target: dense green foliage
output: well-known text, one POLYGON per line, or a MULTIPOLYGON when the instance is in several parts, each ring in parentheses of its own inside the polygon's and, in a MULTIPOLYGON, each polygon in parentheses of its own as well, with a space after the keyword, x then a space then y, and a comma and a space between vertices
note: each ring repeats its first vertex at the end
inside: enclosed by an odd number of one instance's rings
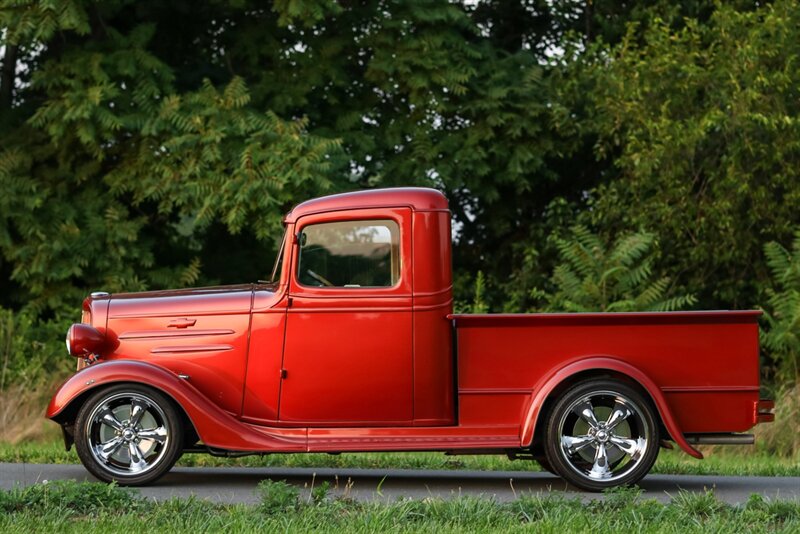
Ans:
POLYGON ((800 224, 800 8, 791 0, 762 3, 703 0, 620 2, 514 0, 471 2, 415 0, 352 3, 329 0, 216 0, 212 2, 129 0, 0 0, 0 306, 21 316, 3 315, 0 336, 5 381, 35 374, 19 364, 54 365, 61 341, 50 337, 76 318, 80 300, 90 290, 116 291, 256 280, 266 276, 280 236, 280 217, 295 203, 324 193, 378 186, 428 185, 447 192, 455 218, 456 293, 463 309, 486 311, 767 307, 770 362, 788 382, 797 374, 797 325, 785 308, 793 287, 764 255, 765 243, 787 247, 800 224), (574 254, 587 247, 592 250, 581 264, 574 254))
POLYGON ((594 194, 587 217, 611 232, 640 226, 659 233, 664 265, 700 298, 704 306, 740 308, 762 303, 764 284, 768 274, 762 254, 763 244, 771 240, 788 241, 797 225, 800 205, 800 9, 796 2, 779 2, 753 12, 739 12, 719 8, 705 25, 692 20, 678 33, 656 18, 644 34, 642 45, 633 29, 611 54, 595 84, 593 108, 601 155, 613 152, 616 179, 600 186, 594 194))
POLYGON ((693 295, 667 297, 671 279, 665 277, 653 280, 653 254, 654 234, 642 232, 620 237, 610 248, 597 236, 581 225, 572 228, 569 239, 556 239, 555 243, 562 263, 555 267, 551 280, 555 290, 552 294, 536 289, 532 295, 545 301, 544 309, 548 311, 589 312, 673 311, 688 307, 697 302, 693 295))
POLYGON ((63 344, 55 342, 64 335, 63 325, 57 321, 36 320, 29 312, 15 313, 9 310, 0 309, 0 393, 4 392, 10 383, 36 383, 52 368, 53 362, 63 360, 64 351, 63 344))
POLYGON ((788 378, 800 376, 800 230, 795 235, 790 251, 775 241, 765 245, 765 253, 769 266, 773 272, 774 286, 767 289, 768 301, 771 312, 766 314, 769 328, 763 339, 764 345, 780 357, 778 372, 788 378))
POLYGON ((201 499, 172 499, 162 502, 149 501, 120 488, 94 483, 61 483, 39 484, 0 493, 0 527, 4 532, 57 531, 104 532, 111 530, 151 530, 154 524, 171 532, 225 531, 248 532, 294 531, 313 532, 506 532, 519 531, 556 532, 570 531, 637 532, 741 532, 794 531, 800 524, 800 503, 782 500, 770 501, 756 495, 740 506, 732 506, 718 500, 712 492, 698 493, 679 492, 667 505, 643 497, 638 489, 617 489, 589 502, 557 496, 524 495, 514 502, 500 503, 491 498, 455 497, 449 500, 437 499, 360 502, 347 498, 346 489, 335 494, 319 491, 307 497, 285 482, 266 479, 259 487, 259 506, 215 504, 201 499))

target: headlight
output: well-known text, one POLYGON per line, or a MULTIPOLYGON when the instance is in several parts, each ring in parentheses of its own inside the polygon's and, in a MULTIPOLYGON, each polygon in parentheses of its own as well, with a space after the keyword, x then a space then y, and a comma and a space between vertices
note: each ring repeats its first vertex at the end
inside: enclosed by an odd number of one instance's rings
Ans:
POLYGON ((94 354, 101 353, 105 345, 105 336, 92 326, 78 323, 71 326, 67 332, 66 341, 67 350, 70 355, 81 358, 94 354))

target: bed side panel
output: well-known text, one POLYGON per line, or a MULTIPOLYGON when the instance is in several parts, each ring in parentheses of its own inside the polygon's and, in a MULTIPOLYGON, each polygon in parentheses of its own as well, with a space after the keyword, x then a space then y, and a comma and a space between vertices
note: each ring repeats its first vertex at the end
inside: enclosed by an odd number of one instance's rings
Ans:
MULTIPOLYGON (((719 314, 613 314, 619 317, 568 315, 553 316, 531 315, 529 319, 504 321, 502 316, 457 316, 459 396, 533 390, 540 379, 569 363, 593 356, 609 356, 626 362, 641 370, 661 388, 682 432, 733 432, 746 430, 755 424, 754 404, 758 399, 759 378, 758 355, 758 329, 755 314, 719 314)), ((469 418, 473 415, 464 411, 464 405, 459 418, 469 418)))

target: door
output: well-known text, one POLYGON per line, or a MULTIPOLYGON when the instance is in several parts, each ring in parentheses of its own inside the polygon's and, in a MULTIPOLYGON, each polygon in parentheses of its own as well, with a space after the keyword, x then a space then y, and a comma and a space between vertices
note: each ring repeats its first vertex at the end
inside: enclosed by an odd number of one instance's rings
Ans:
POLYGON ((413 418, 412 385, 412 320, 411 211, 408 207, 388 210, 352 210, 305 216, 297 222, 290 280, 290 304, 288 309, 279 410, 279 418, 281 422, 325 426, 410 425, 413 418))

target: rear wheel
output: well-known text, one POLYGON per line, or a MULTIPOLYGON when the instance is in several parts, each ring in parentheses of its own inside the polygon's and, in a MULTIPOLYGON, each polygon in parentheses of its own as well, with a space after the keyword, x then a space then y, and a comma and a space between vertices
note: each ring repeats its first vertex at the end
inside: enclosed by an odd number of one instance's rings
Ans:
POLYGON ((121 485, 143 485, 158 479, 172 467, 182 452, 183 423, 172 402, 162 394, 148 387, 132 384, 122 384, 102 390, 91 396, 81 408, 78 414, 75 431, 75 443, 78 454, 85 468, 99 479, 107 482, 115 481, 121 485))
POLYGON ((622 382, 603 379, 582 382, 568 390, 557 400, 547 419, 545 443, 546 458, 555 471, 567 481, 577 487, 591 491, 597 491, 616 486, 634 484, 649 472, 658 455, 658 426, 652 409, 649 404, 636 389, 622 382))

